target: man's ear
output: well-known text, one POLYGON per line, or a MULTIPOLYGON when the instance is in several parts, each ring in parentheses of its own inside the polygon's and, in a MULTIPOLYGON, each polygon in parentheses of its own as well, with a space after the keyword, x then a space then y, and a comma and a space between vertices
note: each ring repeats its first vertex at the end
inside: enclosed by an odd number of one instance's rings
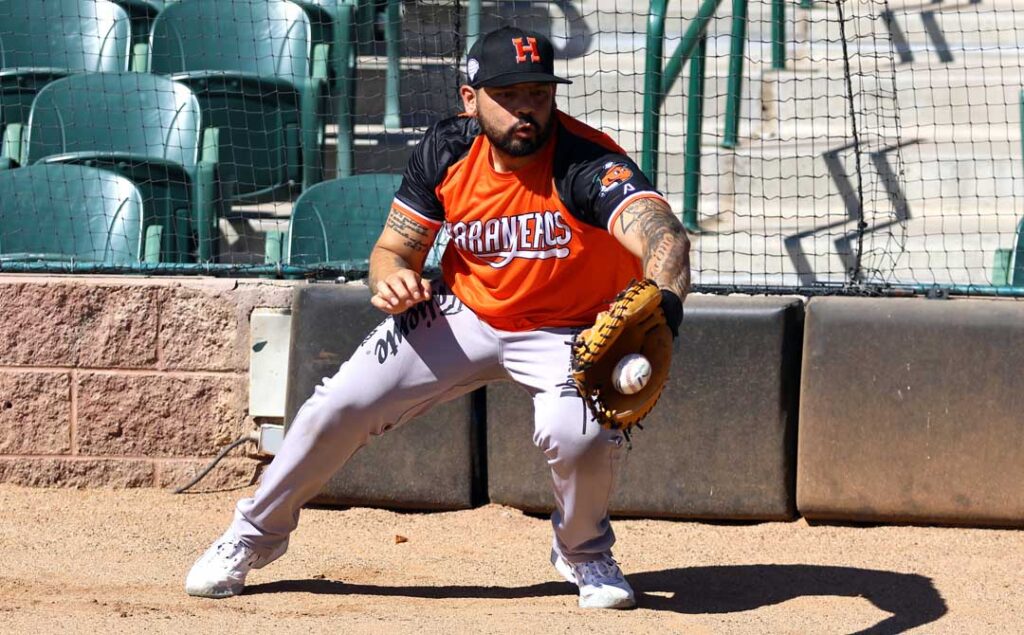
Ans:
POLYGON ((460 95, 462 99, 465 115, 474 116, 477 114, 477 100, 476 91, 468 85, 462 85, 460 88, 460 95))

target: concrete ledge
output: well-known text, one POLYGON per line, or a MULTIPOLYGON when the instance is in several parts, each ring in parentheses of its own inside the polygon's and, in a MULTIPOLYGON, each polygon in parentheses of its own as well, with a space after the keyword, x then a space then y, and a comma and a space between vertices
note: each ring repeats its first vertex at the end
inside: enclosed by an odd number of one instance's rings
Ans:
MULTIPOLYGON (((656 409, 633 436, 633 448, 626 458, 611 509, 615 514, 690 518, 789 519, 795 514, 793 494, 796 411, 803 301, 794 298, 762 297, 690 297, 686 300, 684 322, 668 385, 656 409)), ((488 488, 491 501, 534 511, 548 511, 553 507, 549 472, 542 455, 532 444, 532 407, 526 392, 511 384, 495 384, 487 387, 488 488)))
POLYGON ((248 371, 248 318, 255 307, 288 307, 295 281, 213 279, 192 277, 166 278, 0 275, 0 313, 6 317, 0 324, 0 366, 150 369, 190 371, 248 371))
POLYGON ((998 300, 952 300, 837 298, 815 298, 808 306, 803 372, 798 460, 797 503, 801 514, 813 519, 1024 525, 1024 303, 998 300))
POLYGON ((155 467, 153 461, 136 459, 91 459, 36 457, 0 457, 0 482, 9 484, 36 487, 112 487, 116 488, 151 487, 155 485, 155 467))
MULTIPOLYGON (((471 396, 466 396, 433 408, 399 428, 373 439, 336 474, 314 501, 321 504, 368 505, 416 509, 454 509, 472 507, 474 495, 476 437, 471 417, 471 396)), ((341 364, 349 358, 372 328, 386 317, 369 303, 370 292, 365 286, 316 284, 296 288, 293 302, 291 348, 289 362, 290 373, 286 410, 286 426, 323 378, 334 375, 341 364)))
POLYGON ((0 365, 116 367, 127 368, 154 367, 157 362, 157 340, 159 332, 159 294, 164 290, 151 287, 92 283, 82 281, 32 280, 11 276, 0 277, 0 312, 6 317, 0 324, 0 365))

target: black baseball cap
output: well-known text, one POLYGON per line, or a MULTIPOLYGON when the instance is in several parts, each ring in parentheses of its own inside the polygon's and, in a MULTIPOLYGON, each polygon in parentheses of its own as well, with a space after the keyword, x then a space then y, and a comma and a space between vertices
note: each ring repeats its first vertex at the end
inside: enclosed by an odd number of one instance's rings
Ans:
POLYGON ((475 42, 469 51, 466 67, 468 83, 472 88, 506 86, 519 83, 536 82, 570 84, 570 80, 555 76, 553 72, 554 49, 549 39, 538 33, 527 31, 514 27, 503 27, 483 35, 475 42))

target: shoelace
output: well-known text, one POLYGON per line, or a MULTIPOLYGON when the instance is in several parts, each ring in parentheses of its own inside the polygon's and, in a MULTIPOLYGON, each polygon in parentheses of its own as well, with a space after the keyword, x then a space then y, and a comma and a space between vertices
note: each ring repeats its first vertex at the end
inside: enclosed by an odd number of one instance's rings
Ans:
POLYGON ((239 541, 225 541, 218 544, 216 550, 217 554, 221 556, 229 555, 233 554, 243 546, 239 541))
POLYGON ((608 558, 604 559, 575 564, 574 568, 577 576, 577 580, 585 584, 605 584, 609 582, 620 582, 622 579, 622 575, 617 563, 614 559, 608 558))
POLYGON ((254 564, 258 558, 257 554, 248 548, 240 541, 221 542, 217 547, 216 551, 217 555, 233 562, 240 562, 248 560, 250 566, 254 564))

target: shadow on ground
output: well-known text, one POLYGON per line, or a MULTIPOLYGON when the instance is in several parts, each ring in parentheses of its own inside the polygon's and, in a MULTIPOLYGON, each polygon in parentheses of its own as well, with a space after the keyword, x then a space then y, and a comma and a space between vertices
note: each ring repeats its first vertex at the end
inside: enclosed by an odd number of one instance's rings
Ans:
MULTIPOLYGON (((937 620, 947 612, 947 605, 929 578, 914 574, 844 567, 803 565, 744 565, 684 568, 635 573, 627 576, 636 591, 640 608, 691 614, 714 614, 747 611, 805 596, 863 597, 879 609, 891 614, 888 618, 858 633, 877 635, 899 633, 937 620)), ((249 586, 246 594, 298 592, 321 594, 369 595, 448 599, 456 598, 513 599, 570 594, 576 590, 566 583, 551 582, 519 587, 487 586, 392 586, 357 584, 315 579, 282 581, 249 586)))

